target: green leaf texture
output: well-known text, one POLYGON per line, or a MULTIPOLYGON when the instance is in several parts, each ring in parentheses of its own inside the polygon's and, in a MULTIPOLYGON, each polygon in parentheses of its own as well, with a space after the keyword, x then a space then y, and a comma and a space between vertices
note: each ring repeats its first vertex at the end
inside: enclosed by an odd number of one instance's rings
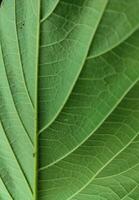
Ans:
POLYGON ((139 0, 13 0, 3 0, 0 9, 0 200, 139 200, 139 13, 139 0))

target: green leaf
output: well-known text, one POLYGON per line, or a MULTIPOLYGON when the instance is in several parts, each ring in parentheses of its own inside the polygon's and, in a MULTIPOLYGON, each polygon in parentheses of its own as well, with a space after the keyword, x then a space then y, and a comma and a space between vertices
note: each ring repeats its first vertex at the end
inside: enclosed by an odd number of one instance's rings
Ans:
POLYGON ((77 0, 23 0, 3 0, 0 9, 0 139, 0 200, 7 200, 132 200, 139 200, 139 91, 139 14, 139 0, 77 0))

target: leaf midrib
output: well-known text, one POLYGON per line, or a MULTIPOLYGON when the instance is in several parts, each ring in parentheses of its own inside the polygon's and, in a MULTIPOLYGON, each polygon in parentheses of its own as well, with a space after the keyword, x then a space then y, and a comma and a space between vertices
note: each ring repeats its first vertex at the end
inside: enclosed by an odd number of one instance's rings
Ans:
POLYGON ((36 83, 35 88, 35 129, 34 146, 34 155, 35 153, 34 162, 34 185, 33 196, 33 200, 38 200, 38 152, 39 148, 38 143, 38 88, 39 82, 38 84, 39 68, 39 55, 40 51, 39 53, 40 39, 40 26, 41 10, 41 0, 38 0, 38 2, 37 9, 38 7, 37 13, 38 11, 37 16, 37 25, 36 42, 36 78, 35 85, 36 83))

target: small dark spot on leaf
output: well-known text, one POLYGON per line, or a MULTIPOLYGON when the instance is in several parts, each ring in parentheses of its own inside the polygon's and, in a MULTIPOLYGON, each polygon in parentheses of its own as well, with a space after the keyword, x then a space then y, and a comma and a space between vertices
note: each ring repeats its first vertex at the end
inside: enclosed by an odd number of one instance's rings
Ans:
POLYGON ((22 30, 25 25, 25 22, 23 22, 19 24, 19 29, 21 29, 22 30))

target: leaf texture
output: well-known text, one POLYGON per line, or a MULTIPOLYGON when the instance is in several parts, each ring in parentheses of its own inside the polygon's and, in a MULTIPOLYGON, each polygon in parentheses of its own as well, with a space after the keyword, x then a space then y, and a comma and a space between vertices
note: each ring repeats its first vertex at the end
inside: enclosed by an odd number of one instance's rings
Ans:
POLYGON ((139 200, 139 91, 139 14, 139 0, 77 0, 5 0, 0 7, 0 138, 0 200, 7 200, 132 200, 139 200))

